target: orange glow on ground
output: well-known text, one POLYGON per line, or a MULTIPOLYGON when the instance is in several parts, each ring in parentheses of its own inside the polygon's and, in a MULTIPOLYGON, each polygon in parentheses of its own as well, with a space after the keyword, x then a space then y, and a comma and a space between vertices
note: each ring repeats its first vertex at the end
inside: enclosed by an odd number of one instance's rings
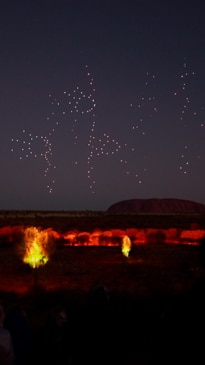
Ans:
POLYGON ((36 268, 47 263, 48 260, 47 247, 49 239, 48 232, 44 231, 40 231, 36 228, 35 227, 31 227, 24 230, 24 239, 25 251, 24 255, 23 260, 24 263, 28 263, 32 268, 36 268))
MULTIPOLYGON (((182 230, 178 228, 160 229, 156 229, 148 228, 144 229, 130 228, 124 230, 114 229, 102 231, 98 229, 92 232, 80 231, 76 230, 64 232, 62 233, 52 229, 53 228, 43 229, 39 228, 44 236, 48 235, 51 238, 58 244, 65 246, 121 246, 122 244, 123 237, 126 236, 131 240, 132 245, 139 245, 156 243, 175 244, 180 244, 197 245, 201 239, 205 237, 205 229, 198 229, 182 230)), ((24 236, 25 232, 30 227, 18 226, 6 226, 0 228, 0 236, 1 240, 12 244, 19 240, 19 237, 24 236)))
MULTIPOLYGON (((19 225, 0 228, 0 239, 2 263, 0 272, 1 276, 1 282, 0 289, 6 292, 24 293, 34 289, 41 290, 41 286, 51 292, 59 288, 73 290, 86 290, 92 283, 94 277, 113 285, 122 286, 124 291, 128 290, 125 282, 130 279, 129 290, 137 285, 135 280, 132 284, 132 274, 142 270, 142 278, 147 276, 147 269, 154 284, 156 278, 153 274, 153 266, 157 271, 157 267, 164 272, 171 272, 175 271, 177 275, 183 264, 187 257, 184 258, 180 247, 175 246, 194 246, 199 245, 201 239, 205 237, 205 231, 196 227, 189 230, 184 230, 176 228, 162 229, 156 229, 148 228, 144 229, 130 228, 122 230, 118 229, 102 230, 96 228, 93 232, 81 231, 75 229, 63 232, 57 231, 51 228, 43 229, 39 227, 28 227, 19 225), (151 247, 152 256, 142 256, 148 251, 146 246, 151 247), (180 259, 176 260, 175 252, 179 252, 180 259), (120 285, 119 277, 125 278, 120 285), (20 258, 16 260, 16 252, 20 258), (40 243, 40 248, 35 246, 40 243), (110 283, 111 279, 116 284, 110 283), (163 262, 167 262, 165 268, 163 262)), ((194 248, 195 265, 192 256, 190 265, 187 285, 190 285, 190 276, 194 278, 201 273, 200 264, 196 259, 197 252, 194 248)), ((177 277, 177 284, 173 282, 173 288, 177 287, 179 281, 177 277)), ((144 286, 138 290, 146 290, 144 286)), ((188 256, 192 252, 188 249, 188 256)))
POLYGON ((122 242, 122 252, 124 256, 128 257, 131 249, 131 242, 130 238, 126 235, 124 237, 123 235, 122 242))
POLYGON ((17 246, 18 250, 23 262, 30 265, 33 268, 37 268, 44 265, 48 262, 52 247, 53 237, 56 237, 51 230, 42 230, 38 228, 34 227, 28 227, 23 230, 23 234, 22 239, 17 246))

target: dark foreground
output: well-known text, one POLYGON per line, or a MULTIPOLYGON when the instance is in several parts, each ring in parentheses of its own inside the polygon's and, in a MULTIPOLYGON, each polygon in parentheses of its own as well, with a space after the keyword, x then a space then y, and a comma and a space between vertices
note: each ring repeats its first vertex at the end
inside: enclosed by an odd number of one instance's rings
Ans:
POLYGON ((198 255, 198 246, 165 245, 133 246, 129 259, 123 256, 119 247, 70 247, 58 248, 45 266, 38 269, 32 269, 21 262, 13 247, 1 247, 0 286, 1 301, 8 316, 14 305, 16 319, 7 320, 7 326, 11 330, 20 360, 19 364, 80 364, 85 363, 96 364, 141 364, 191 362, 198 364, 203 358, 203 330, 205 323, 204 313, 205 303, 204 299, 205 286, 203 282, 204 270, 198 255), (67 316, 61 328, 54 323, 54 313, 61 306, 67 316), (92 291, 92 297, 89 291, 98 283, 103 284, 108 290, 108 297, 104 292, 92 291), (16 308, 22 308, 26 315, 23 322, 16 308), (24 339, 23 348, 18 338, 24 339))

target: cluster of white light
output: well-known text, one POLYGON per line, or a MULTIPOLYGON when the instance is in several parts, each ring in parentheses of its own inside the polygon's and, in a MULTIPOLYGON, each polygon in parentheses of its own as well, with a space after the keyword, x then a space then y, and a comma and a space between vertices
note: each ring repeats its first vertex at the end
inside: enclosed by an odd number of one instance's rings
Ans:
MULTIPOLYGON (((44 175, 48 182, 46 186, 49 193, 53 192, 55 181, 57 164, 53 152, 53 144, 55 140, 56 133, 59 128, 67 128, 70 137, 74 146, 80 146, 81 142, 81 134, 80 128, 83 126, 87 131, 87 138, 86 142, 87 150, 87 155, 85 156, 87 163, 87 176, 90 192, 94 195, 96 182, 95 175, 95 165, 98 158, 104 158, 118 155, 120 165, 127 176, 133 176, 139 184, 142 183, 144 176, 147 172, 146 165, 139 169, 136 159, 138 152, 139 137, 141 146, 150 132, 150 121, 158 121, 160 113, 160 101, 155 94, 157 77, 153 74, 148 72, 146 73, 142 91, 135 96, 129 106, 132 114, 131 120, 127 126, 130 130, 129 132, 132 137, 134 136, 134 143, 131 144, 129 140, 129 133, 125 142, 121 142, 117 136, 112 136, 108 130, 99 135, 97 134, 96 101, 94 81, 87 65, 85 67, 87 84, 83 89, 79 84, 69 92, 65 90, 58 98, 50 93, 48 97, 51 107, 51 111, 46 118, 46 126, 47 132, 42 135, 34 135, 25 129, 20 134, 20 138, 12 138, 12 152, 16 151, 20 160, 27 158, 41 158, 45 163, 44 175), (130 168, 129 160, 134 158, 136 169, 130 168), (18 146, 15 149, 14 144, 18 146)), ((181 128, 183 122, 184 130, 184 134, 186 134, 187 123, 194 120, 200 128, 204 128, 205 124, 202 118, 198 121, 198 111, 193 109, 189 89, 191 78, 195 76, 195 72, 188 73, 187 64, 183 63, 183 72, 178 76, 179 86, 171 93, 171 97, 178 102, 179 99, 180 106, 176 106, 181 128)), ((190 144, 189 141, 182 147, 182 152, 180 156, 179 169, 186 176, 190 167, 190 162, 188 157, 190 153, 190 144)), ((79 162, 74 154, 74 164, 77 168, 79 162)), ((146 150, 144 156, 140 155, 140 159, 146 158, 146 150)), ((197 154, 197 160, 201 154, 197 154)))
MULTIPOLYGON (((95 169, 96 159, 102 157, 107 157, 115 155, 120 152, 129 149, 129 151, 134 152, 134 146, 130 147, 128 143, 122 143, 116 138, 105 132, 101 135, 97 135, 96 128, 96 116, 95 112, 96 108, 94 80, 88 70, 88 66, 86 66, 87 87, 85 92, 80 86, 76 86, 71 92, 64 91, 62 95, 58 98, 50 93, 48 96, 52 111, 46 118, 49 129, 47 135, 40 137, 36 136, 36 139, 40 138, 42 142, 42 151, 40 154, 35 152, 35 156, 43 158, 46 163, 46 167, 44 171, 44 175, 49 181, 46 187, 50 193, 53 191, 53 186, 55 183, 55 179, 50 177, 54 175, 54 170, 58 167, 53 162, 53 153, 52 142, 55 138, 55 134, 59 128, 67 128, 69 130, 73 145, 77 145, 81 139, 81 130, 78 134, 80 127, 86 124, 87 132, 88 130, 87 149, 87 177, 89 184, 89 188, 92 194, 94 194, 96 182, 95 177, 95 169)), ((27 148, 22 150, 23 154, 19 158, 30 157, 26 150, 30 149, 30 155, 34 154, 34 148, 25 136, 26 132, 24 129, 22 136, 24 136, 18 140, 12 139, 13 142, 27 146, 27 148)), ((126 175, 130 175, 129 163, 126 158, 119 158, 119 163, 125 167, 124 171, 126 175)), ((74 155, 74 165, 78 166, 79 162, 74 155)), ((27 133, 30 137, 30 139, 33 139, 31 133, 27 133)), ((138 179, 138 173, 134 174, 138 179)), ((15 151, 13 147, 11 151, 15 151)), ((140 179, 138 183, 142 183, 140 179)))
POLYGON ((130 108, 135 109, 136 115, 137 115, 137 119, 136 124, 133 124, 131 128, 138 133, 143 136, 147 135, 146 134, 145 127, 145 123, 157 113, 159 109, 158 105, 156 101, 156 96, 152 94, 150 94, 150 89, 154 88, 153 87, 153 83, 155 82, 156 76, 147 72, 145 76, 145 80, 143 90, 143 94, 136 98, 134 102, 130 104, 130 108))
POLYGON ((204 115, 201 115, 200 111, 203 111, 204 108, 202 106, 199 111, 195 109, 190 96, 192 78, 197 74, 193 71, 189 72, 186 61, 183 65, 183 70, 179 77, 179 85, 178 90, 174 92, 174 96, 179 98, 181 105, 179 115, 179 119, 181 123, 180 127, 183 127, 184 135, 187 139, 186 144, 182 146, 182 152, 180 156, 179 165, 179 169, 185 176, 191 172, 191 164, 190 157, 196 160, 200 159, 200 155, 196 152, 192 150, 193 140, 190 141, 190 135, 188 135, 188 128, 190 124, 193 130, 197 128, 204 128, 204 123, 199 119, 204 117, 204 115))

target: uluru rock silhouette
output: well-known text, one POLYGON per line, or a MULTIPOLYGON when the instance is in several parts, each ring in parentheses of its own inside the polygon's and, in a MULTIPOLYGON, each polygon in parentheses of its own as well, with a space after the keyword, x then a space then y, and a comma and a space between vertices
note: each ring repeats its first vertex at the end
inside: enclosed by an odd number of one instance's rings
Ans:
POLYGON ((153 213, 162 213, 166 214, 171 213, 175 214, 179 213, 184 214, 205 214, 205 205, 197 202, 188 200, 172 198, 161 198, 163 199, 156 198, 150 199, 135 199, 123 200, 115 203, 110 206, 107 210, 107 212, 112 213, 153 213))

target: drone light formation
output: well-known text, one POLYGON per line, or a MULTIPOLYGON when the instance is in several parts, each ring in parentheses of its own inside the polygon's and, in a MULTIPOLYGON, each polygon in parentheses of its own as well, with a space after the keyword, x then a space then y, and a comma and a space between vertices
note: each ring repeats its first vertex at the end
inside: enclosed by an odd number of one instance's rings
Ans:
MULTIPOLYGON (((45 118, 42 128, 45 132, 35 134, 25 128, 20 132, 18 137, 11 137, 12 146, 10 150, 23 163, 24 159, 29 159, 31 163, 35 159, 43 161, 44 171, 39 170, 39 174, 43 174, 45 179, 45 188, 49 194, 55 193, 55 185, 58 178, 58 168, 61 162, 56 156, 56 149, 59 132, 68 135, 68 147, 74 152, 72 156, 73 162, 71 168, 76 169, 81 167, 80 159, 82 158, 87 172, 87 185, 91 194, 95 194, 98 188, 96 182, 96 169, 98 162, 115 157, 119 167, 117 171, 122 171, 124 175, 140 184, 149 179, 149 154, 146 149, 148 142, 151 138, 154 130, 160 130, 160 126, 169 123, 169 112, 167 108, 167 120, 163 121, 164 115, 162 111, 164 100, 166 100, 166 105, 171 105, 170 115, 175 116, 175 120, 172 120, 174 137, 181 133, 181 140, 178 136, 178 145, 173 147, 173 152, 178 154, 175 172, 187 177, 192 171, 193 164, 202 162, 202 147, 192 143, 198 132, 204 133, 205 118, 203 105, 197 105, 192 99, 191 86, 196 76, 196 72, 190 70, 184 61, 181 73, 175 76, 175 88, 170 86, 164 91, 162 102, 157 88, 160 83, 160 75, 147 71, 144 78, 141 92, 137 90, 127 108, 127 118, 123 123, 125 131, 124 136, 114 135, 110 132, 108 125, 102 132, 98 132, 99 119, 97 110, 100 100, 96 101, 96 91, 94 79, 87 64, 84 69, 86 80, 82 85, 78 84, 69 91, 65 90, 57 97, 54 92, 47 94, 51 111, 45 118), (86 154, 80 152, 84 143, 86 154), (194 130, 192 134, 188 133, 190 129, 194 130)), ((152 142, 154 150, 157 142, 153 137, 152 142)))

